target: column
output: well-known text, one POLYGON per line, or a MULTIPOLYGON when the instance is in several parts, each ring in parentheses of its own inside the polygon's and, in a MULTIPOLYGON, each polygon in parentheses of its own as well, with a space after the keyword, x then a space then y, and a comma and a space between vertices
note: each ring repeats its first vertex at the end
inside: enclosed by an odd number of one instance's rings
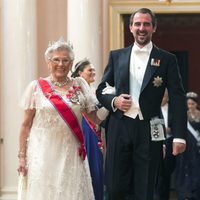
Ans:
POLYGON ((18 161, 17 157, 18 151, 18 145, 19 129, 22 118, 22 111, 18 106, 20 98, 28 82, 36 77, 37 74, 36 61, 36 0, 2 0, 1 11, 1 54, 1 62, 0 93, 1 91, 0 100, 0 121, 0 135, 3 139, 3 144, 1 144, 0 153, 0 187, 0 200, 12 200, 16 199, 17 179, 17 173, 18 161))
POLYGON ((93 64, 96 70, 96 85, 101 78, 102 74, 102 59, 103 61, 102 54, 102 0, 68 0, 68 16, 67 33, 68 39, 73 45, 75 53, 75 63, 84 58, 88 57, 93 64))

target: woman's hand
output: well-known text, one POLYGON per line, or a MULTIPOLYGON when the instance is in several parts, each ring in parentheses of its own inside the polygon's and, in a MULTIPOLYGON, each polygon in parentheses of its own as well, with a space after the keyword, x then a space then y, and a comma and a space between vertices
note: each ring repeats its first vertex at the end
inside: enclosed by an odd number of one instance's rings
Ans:
POLYGON ((27 168, 26 163, 26 159, 24 158, 20 158, 19 161, 18 173, 23 175, 24 176, 28 175, 27 174, 28 169, 27 168))
POLYGON ((24 113, 24 119, 23 119, 20 131, 19 142, 19 155, 18 153, 19 163, 18 172, 22 174, 24 175, 22 176, 26 176, 27 174, 26 157, 26 153, 27 139, 32 125, 36 110, 37 109, 26 109, 24 113))

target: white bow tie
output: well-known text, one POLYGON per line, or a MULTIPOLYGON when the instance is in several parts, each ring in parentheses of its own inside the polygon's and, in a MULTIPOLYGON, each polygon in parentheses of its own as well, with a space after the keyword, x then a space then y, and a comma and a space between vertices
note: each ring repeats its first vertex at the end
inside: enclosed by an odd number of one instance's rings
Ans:
POLYGON ((145 48, 140 49, 140 48, 137 47, 133 49, 135 51, 133 52, 137 54, 140 53, 148 53, 148 50, 145 48))

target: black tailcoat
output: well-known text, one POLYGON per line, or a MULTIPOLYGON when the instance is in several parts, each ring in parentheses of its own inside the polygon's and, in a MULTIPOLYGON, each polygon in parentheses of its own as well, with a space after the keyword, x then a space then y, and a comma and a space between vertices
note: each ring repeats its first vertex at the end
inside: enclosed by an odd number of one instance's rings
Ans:
POLYGON ((144 119, 141 123, 139 119, 135 121, 130 118, 133 122, 132 122, 124 116, 122 111, 118 110, 114 113, 111 106, 113 98, 121 94, 129 94, 129 88, 130 82, 129 78, 130 56, 133 45, 126 48, 115 50, 110 52, 109 60, 107 65, 101 82, 98 87, 96 92, 98 101, 110 111, 110 115, 107 132, 107 154, 105 172, 106 170, 106 184, 109 192, 115 194, 124 193, 128 193, 128 196, 123 198, 123 194, 120 198, 114 195, 110 199, 116 200, 119 199, 133 199, 132 195, 134 196, 134 200, 151 200, 150 196, 152 193, 152 187, 156 174, 157 165, 162 156, 162 142, 152 142, 150 138, 150 127, 149 123, 150 119, 156 116, 161 117, 161 103, 165 89, 166 87, 168 89, 170 108, 173 112, 171 123, 171 127, 175 133, 174 137, 185 139, 187 119, 186 112, 186 101, 176 58, 173 54, 158 48, 154 45, 149 58, 144 77, 139 98, 139 104, 144 119), (102 94, 102 90, 106 87, 106 82, 110 85, 116 88, 116 94, 102 94), (145 184, 147 185, 146 191, 140 189, 146 187, 145 184), (134 135, 136 131, 140 133, 138 135, 134 135), (129 178, 131 176, 132 180, 128 180, 129 178), (129 161, 125 159, 126 156, 129 160, 129 161), (140 195, 136 194, 138 193, 143 193, 140 195), (130 170, 130 166, 133 168, 130 170))

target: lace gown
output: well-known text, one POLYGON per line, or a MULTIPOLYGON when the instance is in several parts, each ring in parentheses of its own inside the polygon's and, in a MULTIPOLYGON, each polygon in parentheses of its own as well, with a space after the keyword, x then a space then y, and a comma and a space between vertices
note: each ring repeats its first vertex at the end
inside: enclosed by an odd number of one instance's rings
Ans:
MULTIPOLYGON (((91 181, 87 157, 83 162, 78 153, 79 143, 77 139, 64 121, 49 101, 43 94, 36 80, 29 84, 21 102, 24 109, 31 108, 36 108, 36 113, 33 122, 28 141, 27 150, 27 162, 28 166, 27 187, 23 196, 25 196, 24 200, 94 200, 94 196, 91 181)), ((96 101, 89 91, 89 89, 83 80, 80 78, 78 79, 73 79, 73 84, 81 86, 83 92, 79 96, 80 104, 72 103, 66 96, 67 92, 60 94, 64 100, 72 110, 76 116, 81 125, 82 116, 81 112, 83 108, 89 112, 94 109, 96 101)))

